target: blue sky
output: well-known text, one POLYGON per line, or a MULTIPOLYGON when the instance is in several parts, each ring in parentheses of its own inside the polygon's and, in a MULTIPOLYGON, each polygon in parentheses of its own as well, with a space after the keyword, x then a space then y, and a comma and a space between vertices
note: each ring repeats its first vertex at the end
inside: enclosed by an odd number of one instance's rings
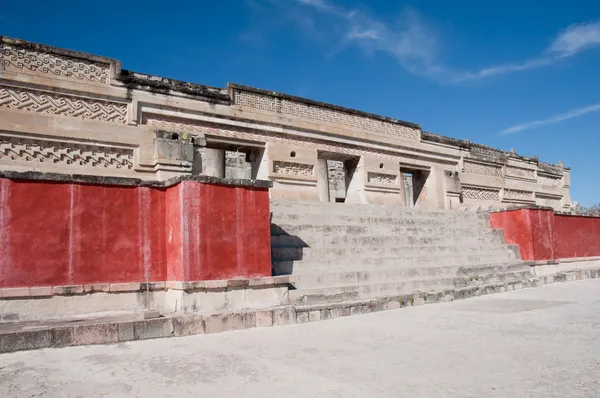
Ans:
POLYGON ((342 105, 421 124, 424 130, 519 152, 554 164, 561 160, 572 169, 571 197, 584 205, 600 201, 600 4, 597 0, 543 1, 412 0, 408 1, 274 0, 171 1, 117 2, 101 7, 74 1, 51 2, 31 0, 27 2, 5 2, 0 10, 0 34, 120 59, 127 69, 220 87, 231 81, 342 105))

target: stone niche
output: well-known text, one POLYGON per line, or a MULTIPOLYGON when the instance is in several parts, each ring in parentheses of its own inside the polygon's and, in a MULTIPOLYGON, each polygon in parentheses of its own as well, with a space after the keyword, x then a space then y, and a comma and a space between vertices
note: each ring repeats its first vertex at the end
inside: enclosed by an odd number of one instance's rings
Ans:
POLYGON ((273 181, 273 187, 271 193, 271 199, 280 199, 304 201, 319 201, 319 192, 317 188, 317 150, 315 149, 290 146, 267 143, 266 149, 263 158, 263 169, 269 180, 273 181), (266 164, 268 169, 264 170, 266 164))

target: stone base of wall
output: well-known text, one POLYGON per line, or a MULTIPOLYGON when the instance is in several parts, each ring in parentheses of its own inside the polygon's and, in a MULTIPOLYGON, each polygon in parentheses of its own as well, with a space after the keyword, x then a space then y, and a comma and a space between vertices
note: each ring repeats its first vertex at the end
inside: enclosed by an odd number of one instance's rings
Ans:
POLYGON ((288 276, 259 278, 186 282, 124 283, 22 288, 10 288, 0 289, 0 322, 25 321, 51 319, 76 316, 89 316, 107 313, 127 313, 157 310, 161 313, 208 313, 218 311, 228 311, 284 305, 288 303, 288 276))
POLYGON ((204 334, 260 327, 286 325, 332 319, 340 317, 440 302, 446 302, 488 294, 517 290, 527 287, 536 287, 551 283, 600 278, 600 267, 551 274, 541 277, 534 277, 524 282, 500 283, 466 288, 432 292, 337 303, 297 306, 277 306, 242 310, 226 311, 204 314, 176 314, 145 320, 143 314, 98 317, 89 319, 67 319, 60 321, 32 322, 12 322, 0 323, 0 353, 54 347, 99 344, 111 344, 127 341, 204 334))

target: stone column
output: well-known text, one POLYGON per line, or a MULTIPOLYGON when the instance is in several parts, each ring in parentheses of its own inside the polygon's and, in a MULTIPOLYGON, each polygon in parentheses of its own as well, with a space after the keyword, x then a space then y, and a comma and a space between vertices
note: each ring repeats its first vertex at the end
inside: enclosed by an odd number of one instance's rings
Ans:
MULTIPOLYGON (((225 152, 224 150, 208 148, 203 148, 199 151, 200 153, 200 157, 199 161, 201 165, 201 174, 209 176, 225 178, 225 152)), ((197 159, 195 157, 194 162, 194 166, 196 166, 197 159)))
POLYGON ((328 167, 327 160, 318 158, 316 166, 317 182, 317 187, 319 195, 319 200, 322 202, 329 202, 330 200, 329 178, 328 175, 328 167))

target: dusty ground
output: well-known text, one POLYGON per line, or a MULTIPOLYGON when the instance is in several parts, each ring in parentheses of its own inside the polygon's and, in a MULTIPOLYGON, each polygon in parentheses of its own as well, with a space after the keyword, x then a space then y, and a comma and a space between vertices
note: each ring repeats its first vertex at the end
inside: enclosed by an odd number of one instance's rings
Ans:
POLYGON ((358 396, 363 397, 530 397, 600 397, 600 280, 588 280, 488 296, 452 303, 423 306, 293 326, 258 329, 220 334, 136 342, 115 345, 41 350, 0 355, 0 397, 159 397, 213 396, 218 397, 358 396))

